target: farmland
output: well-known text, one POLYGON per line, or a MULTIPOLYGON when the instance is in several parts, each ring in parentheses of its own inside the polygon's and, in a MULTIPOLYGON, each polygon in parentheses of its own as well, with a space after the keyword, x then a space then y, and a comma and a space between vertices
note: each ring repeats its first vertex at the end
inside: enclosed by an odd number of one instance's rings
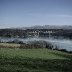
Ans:
POLYGON ((72 59, 72 54, 67 53, 54 50, 46 49, 27 49, 13 48, 15 49, 9 48, 0 48, 0 72, 55 72, 53 71, 58 72, 67 72, 65 71, 70 72, 72 71, 71 66, 72 68, 72 62, 71 57, 72 59))

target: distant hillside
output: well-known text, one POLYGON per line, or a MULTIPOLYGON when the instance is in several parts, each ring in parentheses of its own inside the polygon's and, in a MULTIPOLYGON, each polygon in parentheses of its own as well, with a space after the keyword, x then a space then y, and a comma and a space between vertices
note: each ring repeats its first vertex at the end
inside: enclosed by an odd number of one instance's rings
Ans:
POLYGON ((34 25, 36 26, 27 27, 23 27, 11 28, 2 28, 5 29, 14 29, 12 30, 19 29, 17 30, 21 29, 20 30, 33 29, 62 29, 67 30, 72 29, 72 25, 60 25, 62 26, 56 25, 44 25, 42 26, 38 25, 34 25))
POLYGON ((22 30, 31 29, 72 29, 72 26, 63 25, 63 26, 51 25, 45 25, 43 26, 37 26, 27 27, 17 28, 20 29, 24 29, 22 30))

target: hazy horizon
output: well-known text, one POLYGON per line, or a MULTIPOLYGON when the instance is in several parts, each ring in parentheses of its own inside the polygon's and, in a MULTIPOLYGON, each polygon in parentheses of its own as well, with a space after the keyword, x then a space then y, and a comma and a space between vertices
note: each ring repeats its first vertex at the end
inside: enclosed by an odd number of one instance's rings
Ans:
POLYGON ((25 27, 29 27, 39 25, 39 26, 48 25, 60 25, 58 26, 63 25, 72 25, 72 0, 0 0, 0 28, 10 28, 25 27))

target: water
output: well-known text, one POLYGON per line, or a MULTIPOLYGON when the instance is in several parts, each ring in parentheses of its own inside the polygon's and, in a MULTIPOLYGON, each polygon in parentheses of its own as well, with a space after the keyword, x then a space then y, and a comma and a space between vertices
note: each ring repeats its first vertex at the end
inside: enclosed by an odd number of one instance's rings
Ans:
POLYGON ((51 43, 55 46, 56 46, 60 49, 66 49, 68 51, 72 51, 72 40, 66 39, 60 39, 48 38, 40 38, 36 37, 38 38, 35 37, 33 38, 0 38, 1 41, 4 42, 12 41, 18 39, 20 41, 24 41, 22 42, 27 43, 29 41, 36 41, 34 40, 38 41, 41 40, 46 41, 51 43))

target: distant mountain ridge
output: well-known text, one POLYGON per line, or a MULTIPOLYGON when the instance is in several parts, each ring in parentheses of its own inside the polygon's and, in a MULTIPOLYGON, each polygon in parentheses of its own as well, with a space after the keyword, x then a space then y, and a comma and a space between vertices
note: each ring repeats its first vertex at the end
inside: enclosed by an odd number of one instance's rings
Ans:
POLYGON ((56 25, 44 25, 42 26, 38 25, 34 25, 36 26, 26 27, 22 27, 12 28, 14 27, 10 28, 2 28, 5 29, 18 29, 22 30, 31 29, 71 29, 72 31, 72 25, 60 25, 62 26, 56 25))
POLYGON ((66 25, 61 26, 53 25, 46 25, 42 26, 38 26, 26 27, 16 28, 19 29, 25 30, 28 29, 72 29, 72 26, 68 25, 70 26, 66 25))

